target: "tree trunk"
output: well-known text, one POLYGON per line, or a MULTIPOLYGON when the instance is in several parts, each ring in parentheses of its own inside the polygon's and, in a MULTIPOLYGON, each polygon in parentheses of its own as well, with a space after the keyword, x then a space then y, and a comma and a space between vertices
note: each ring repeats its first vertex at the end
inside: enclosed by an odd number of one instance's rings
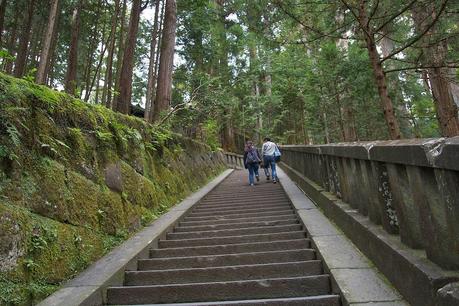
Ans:
MULTIPOLYGON (((162 33, 164 25, 164 19, 165 7, 164 0, 161 0, 162 3, 160 20, 159 21, 158 36, 156 49, 155 62, 155 75, 158 76, 159 65, 160 57, 160 52, 162 40, 162 33)), ((152 97, 153 101, 156 97, 152 97)))
POLYGON ((153 98, 154 96, 154 88, 156 83, 155 64, 156 47, 158 35, 158 21, 160 6, 160 0, 156 0, 155 10, 154 23, 152 34, 152 38, 150 46, 150 55, 149 68, 147 89, 146 93, 146 97, 145 112, 144 117, 148 122, 152 122, 152 115, 151 108, 154 104, 153 98))
POLYGON ((99 99, 100 85, 99 87, 101 76, 101 70, 99 66, 99 69, 97 71, 95 85, 95 98, 94 102, 95 104, 99 104, 99 99))
MULTIPOLYGON (((398 110, 400 115, 399 119, 401 131, 405 138, 412 137, 412 125, 409 119, 407 119, 411 117, 410 109, 408 108, 404 99, 405 96, 403 88, 400 83, 400 73, 395 73, 388 78, 389 90, 389 94, 393 99, 395 101, 400 103, 395 103, 395 106, 398 110)), ((390 26, 385 26, 382 30, 383 37, 381 38, 380 45, 382 52, 382 56, 386 57, 392 53, 395 49, 395 45, 393 40, 389 38, 391 31, 387 28, 390 26)), ((386 65, 386 69, 395 69, 396 67, 389 61, 386 65)))
POLYGON ((116 98, 119 94, 119 82, 124 53, 125 39, 126 18, 127 8, 127 0, 123 0, 123 4, 121 16, 121 22, 119 34, 118 39, 117 58, 115 76, 114 80, 115 84, 115 88, 114 92, 109 92, 110 97, 113 94, 113 97, 110 103, 112 109, 116 109, 116 105, 115 102, 116 98))
POLYGON ((0 46, 2 46, 2 36, 4 29, 4 22, 6 10, 7 2, 7 0, 0 0, 1 4, 0 2, 0 46))
POLYGON ((54 81, 53 69, 56 58, 56 53, 55 51, 58 39, 58 36, 57 25, 54 29, 50 51, 50 56, 46 66, 45 73, 46 78, 45 83, 46 85, 47 83, 51 88, 54 81))
POLYGON ((40 58, 40 61, 37 73, 36 82, 40 84, 44 84, 46 80, 46 72, 49 60, 51 55, 51 51, 53 35, 55 30, 56 22, 58 14, 58 8, 59 0, 53 0, 51 4, 51 8, 49 16, 47 29, 40 58))
POLYGON ((44 35, 44 30, 46 23, 43 19, 39 19, 37 18, 36 22, 33 24, 32 29, 32 37, 35 37, 35 39, 31 39, 29 50, 30 55, 28 56, 29 60, 28 66, 31 67, 38 67, 40 51, 41 51, 42 39, 44 35))
MULTIPOLYGON (((164 25, 165 4, 163 0, 161 0, 162 4, 161 11, 161 15, 159 19, 159 23, 158 34, 156 49, 155 60, 155 67, 154 74, 156 77, 156 83, 155 85, 157 90, 158 74, 159 69, 160 53, 163 33, 162 32, 164 25)), ((149 122, 153 122, 154 106, 155 100, 156 98, 156 94, 153 94, 151 100, 152 98, 152 104, 150 107, 150 117, 149 122)))
MULTIPOLYGON (((89 101, 90 95, 95 84, 96 90, 98 90, 99 85, 98 81, 96 84, 96 80, 100 77, 100 72, 103 61, 104 56, 107 48, 108 41, 104 44, 102 41, 102 50, 100 54, 99 60, 93 77, 91 81, 85 96, 85 102, 89 101)), ((96 93, 96 99, 95 103, 97 103, 98 95, 97 91, 96 93)), ((105 33, 105 27, 104 29, 103 33, 104 31, 105 33)))
POLYGON ((104 81, 104 86, 102 96, 102 102, 106 107, 110 108, 111 100, 111 95, 113 79, 113 63, 115 47, 116 39, 116 30, 118 22, 118 18, 120 14, 120 0, 115 0, 115 10, 111 20, 110 40, 108 48, 108 55, 107 59, 105 76, 104 81))
MULTIPOLYGON (((16 44, 17 36, 18 24, 19 18, 18 5, 16 5, 14 19, 13 26, 9 39, 8 46, 9 54, 13 56, 15 55, 16 51, 16 44)), ((13 61, 11 60, 6 60, 4 63, 4 68, 7 73, 11 74, 13 67, 13 61)))
MULTIPOLYGON (((459 135, 459 129, 458 108, 454 100, 452 89, 448 80, 448 68, 446 67, 446 56, 448 48, 446 40, 433 44, 431 42, 437 31, 435 26, 427 32, 423 38, 424 45, 423 50, 422 61, 425 66, 430 67, 426 69, 436 109, 437 117, 439 124, 441 135, 447 137, 451 137, 459 135)), ((434 4, 426 1, 419 1, 422 3, 412 8, 412 14, 415 26, 417 32, 422 32, 435 16, 434 4), (430 12, 427 10, 431 8, 430 12)))
POLYGON ((375 78, 379 96, 380 96, 380 103, 388 129, 389 135, 391 139, 401 139, 399 124, 395 115, 392 101, 388 93, 386 77, 382 67, 374 36, 372 30, 368 24, 368 18, 366 14, 365 0, 361 0, 359 13, 360 24, 367 25, 366 28, 362 28, 365 38, 367 49, 372 67, 373 73, 375 78))
POLYGON ((78 55, 78 48, 80 28, 80 16, 82 4, 82 1, 79 1, 76 5, 73 12, 72 16, 71 35, 71 39, 69 48, 68 59, 68 65, 65 82, 65 92, 66 92, 72 95, 76 95, 77 79, 78 55))
POLYGON ((19 46, 17 54, 15 63, 14 76, 18 77, 22 77, 24 75, 26 66, 28 46, 29 44, 30 35, 36 0, 31 0, 28 4, 27 14, 26 15, 23 24, 23 28, 19 43, 19 46))
MULTIPOLYGON (((94 60, 97 49, 100 42, 98 39, 100 22, 98 18, 95 23, 94 28, 92 32, 92 36, 90 40, 87 53, 86 64, 84 73, 83 77, 84 83, 84 97, 83 94, 83 89, 80 94, 80 99, 89 99, 88 91, 90 91, 91 81, 91 72, 93 65, 94 60)), ((100 6, 97 7, 96 15, 99 15, 100 11, 100 6)))
POLYGON ((176 30, 176 0, 166 0, 164 25, 162 38, 160 64, 159 68, 157 90, 154 108, 153 121, 157 121, 159 119, 160 113, 168 108, 171 102, 172 88, 172 80, 173 64, 176 30))
POLYGON ((133 0, 132 4, 128 35, 126 39, 125 48, 119 79, 119 94, 115 100, 115 110, 125 114, 129 114, 131 106, 132 84, 133 69, 135 48, 140 16, 142 9, 141 4, 141 0, 133 0))

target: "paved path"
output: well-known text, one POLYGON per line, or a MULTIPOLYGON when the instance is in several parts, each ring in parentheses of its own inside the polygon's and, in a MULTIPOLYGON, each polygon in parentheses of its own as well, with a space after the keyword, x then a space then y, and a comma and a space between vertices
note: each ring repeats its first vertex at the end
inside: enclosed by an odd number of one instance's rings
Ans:
POLYGON ((107 292, 108 303, 112 305, 129 304, 143 304, 186 303, 181 305, 311 305, 319 306, 340 305, 339 296, 331 293, 330 276, 324 273, 321 261, 317 259, 316 254, 288 198, 280 185, 266 182, 264 178, 254 187, 247 186, 247 171, 235 171, 200 202, 184 220, 180 222, 173 232, 167 234, 167 239, 159 241, 159 248, 151 250, 149 259, 138 260, 138 271, 127 271, 125 275, 125 285, 121 287, 110 287, 107 292))

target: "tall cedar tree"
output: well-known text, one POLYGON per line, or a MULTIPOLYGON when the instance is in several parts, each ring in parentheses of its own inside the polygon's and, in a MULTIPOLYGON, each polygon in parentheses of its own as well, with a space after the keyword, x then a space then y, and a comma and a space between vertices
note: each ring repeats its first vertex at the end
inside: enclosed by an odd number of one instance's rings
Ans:
MULTIPOLYGON (((448 70, 446 61, 446 57, 448 50, 448 40, 445 39, 435 44, 429 42, 434 41, 437 34, 437 26, 433 25, 425 34, 423 38, 422 63, 426 68, 431 91, 434 101, 441 135, 447 137, 451 137, 459 135, 459 128, 458 109, 454 101, 453 96, 452 89, 448 80, 448 70)), ((418 35, 423 32, 425 28, 429 26, 433 19, 437 18, 436 14, 442 13, 435 8, 435 3, 424 0, 419 1, 421 5, 413 7, 412 12, 415 27, 418 35)), ((446 6, 446 1, 443 1, 443 5, 446 6)))
POLYGON ((111 97, 113 78, 113 64, 115 48, 116 38, 116 29, 119 22, 118 18, 120 14, 120 0, 115 0, 115 10, 111 20, 110 40, 108 48, 108 54, 107 59, 106 68, 102 98, 102 103, 109 107, 111 102, 111 97))
POLYGON ((162 36, 161 53, 158 77, 157 92, 154 106, 153 121, 157 121, 159 119, 161 112, 167 110, 171 103, 172 89, 172 80, 173 62, 175 45, 176 31, 176 0, 166 0, 163 32, 162 36))
POLYGON ((35 8, 36 0, 28 0, 28 6, 26 15, 24 16, 23 25, 21 36, 19 42, 19 46, 16 58, 15 64, 14 75, 17 77, 21 77, 24 75, 26 66, 28 46, 29 44, 30 35, 35 8))
POLYGON ((58 14, 59 0, 53 0, 51 3, 51 9, 49 15, 48 23, 43 45, 42 51, 40 57, 40 62, 38 68, 36 80, 37 83, 42 84, 46 83, 47 71, 48 66, 52 54, 51 49, 52 51, 52 41, 55 34, 55 30, 58 14))
POLYGON ((7 0, 0 0, 0 47, 2 44, 2 36, 4 29, 4 24, 5 16, 7 5, 7 0))
POLYGON ((78 48, 80 28, 80 20, 81 12, 83 1, 79 1, 75 6, 72 16, 71 35, 68 58, 68 65, 65 83, 65 91, 72 95, 76 94, 77 77, 78 57, 78 48))
POLYGON ((160 0, 156 0, 154 22, 150 47, 150 53, 149 64, 148 79, 146 97, 146 101, 144 118, 149 122, 153 121, 152 120, 152 107, 154 104, 154 92, 156 81, 156 56, 155 58, 156 52, 156 46, 158 39, 158 20, 160 8, 160 0))
POLYGON ((119 93, 115 99, 114 106, 116 111, 126 114, 130 113, 131 104, 132 84, 134 57, 139 21, 141 12, 147 6, 142 6, 141 0, 134 0, 132 4, 130 22, 124 50, 124 54, 120 73, 118 83, 119 93))

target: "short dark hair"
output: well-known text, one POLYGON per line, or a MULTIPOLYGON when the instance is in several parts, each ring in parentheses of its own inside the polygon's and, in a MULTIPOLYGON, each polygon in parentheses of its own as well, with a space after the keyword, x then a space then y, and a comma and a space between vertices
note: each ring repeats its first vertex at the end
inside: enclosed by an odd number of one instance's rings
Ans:
POLYGON ((262 140, 266 141, 270 141, 272 140, 268 137, 266 137, 262 140))

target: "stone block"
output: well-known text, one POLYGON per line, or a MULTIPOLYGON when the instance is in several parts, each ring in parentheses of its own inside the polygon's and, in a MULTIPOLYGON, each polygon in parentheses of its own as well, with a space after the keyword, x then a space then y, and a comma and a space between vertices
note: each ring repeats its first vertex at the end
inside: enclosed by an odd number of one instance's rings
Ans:
POLYGON ((456 282, 448 284, 437 291, 437 306, 455 306, 459 305, 459 282, 456 282))
POLYGON ((105 169, 105 182, 108 187, 112 190, 116 192, 122 192, 123 190, 123 182, 121 168, 121 163, 119 162, 115 162, 117 163, 112 163, 108 165, 105 169))
POLYGON ((384 278, 373 269, 369 268, 365 268, 351 269, 345 268, 343 269, 331 269, 333 277, 337 282, 342 284, 342 288, 345 305, 350 305, 354 303, 377 303, 384 302, 403 301, 402 297, 394 290, 393 290, 381 279, 384 278))
POLYGON ((435 150, 431 150, 431 154, 428 156, 431 158, 432 162, 435 167, 443 168, 451 170, 459 171, 459 136, 446 139, 442 146, 438 146, 435 150))

